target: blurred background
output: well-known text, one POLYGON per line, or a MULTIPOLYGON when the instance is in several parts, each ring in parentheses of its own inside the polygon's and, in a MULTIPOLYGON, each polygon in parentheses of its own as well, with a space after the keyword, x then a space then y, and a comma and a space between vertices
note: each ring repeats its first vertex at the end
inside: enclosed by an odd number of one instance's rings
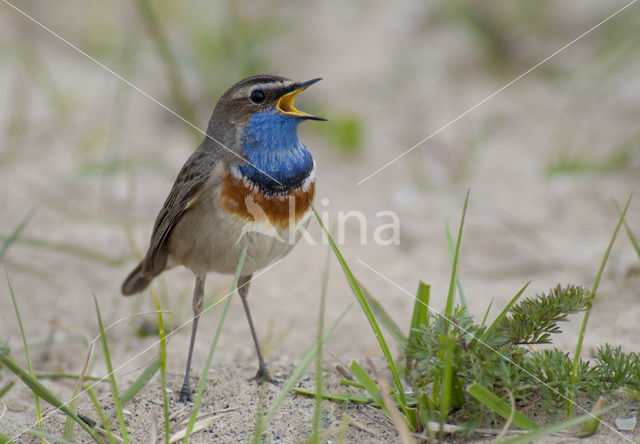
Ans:
MULTIPOLYGON (((10 277, 40 369, 79 372, 87 340, 98 333, 91 297, 97 297, 107 324, 118 322, 109 332, 115 367, 152 344, 154 315, 132 315, 154 309, 150 292, 126 299, 118 293, 121 282, 147 248, 153 222, 181 165, 202 140, 201 134, 137 90, 141 90, 203 130, 219 95, 244 76, 267 72, 299 80, 325 78, 297 99, 298 108, 330 119, 327 123, 308 122, 299 127, 300 137, 314 155, 318 166, 317 205, 329 215, 329 227, 335 230, 339 211, 359 210, 368 217, 367 244, 362 246, 357 221, 348 222, 343 252, 357 276, 401 326, 407 326, 413 299, 357 262, 361 260, 413 294, 420 279, 432 285, 433 307, 442 310, 448 288, 450 263, 446 247, 445 226, 456 232, 466 191, 471 190, 459 278, 476 317, 494 300, 492 316, 529 280, 529 296, 561 283, 591 286, 625 200, 640 184, 640 5, 633 4, 443 130, 443 127, 627 4, 617 0, 511 2, 507 1, 307 2, 111 1, 56 2, 15 0, 14 5, 87 54, 83 55, 5 3, 0 5, 0 261, 10 277), (400 245, 375 246, 372 239, 380 211, 395 211, 401 220, 400 245), (358 186, 359 182, 427 137, 427 141, 358 186), (93 58, 132 84, 127 84, 89 58, 93 58)), ((302 244, 285 260, 254 281, 249 296, 268 361, 297 361, 314 342, 318 302, 327 246, 302 244)), ((587 350, 606 341, 637 352, 640 327, 639 257, 623 228, 610 258, 585 342, 587 350)), ((332 354, 343 359, 379 354, 376 341, 357 305, 350 312, 326 345, 332 354)), ((239 301, 234 301, 215 358, 230 365, 254 363, 253 345, 239 301)), ((153 284, 175 327, 190 318, 193 280, 190 271, 176 268, 153 284)), ((6 283, 0 286, 0 339, 21 357, 21 339, 6 283)), ((355 301, 337 264, 332 260, 327 307, 328 323, 355 301)), ((212 310, 201 320, 194 369, 202 366, 221 310, 212 310)), ((173 372, 183 371, 189 326, 174 334, 168 347, 173 372)), ((205 290, 209 306, 226 294, 232 279, 211 274, 205 290)), ((630 229, 640 234, 640 204, 636 193, 627 218, 630 229)), ((577 326, 571 323, 558 343, 561 347, 573 344, 577 326)), ((121 372, 129 375, 151 358, 149 353, 121 372)), ((319 227, 312 221, 311 236, 320 240, 319 227)))

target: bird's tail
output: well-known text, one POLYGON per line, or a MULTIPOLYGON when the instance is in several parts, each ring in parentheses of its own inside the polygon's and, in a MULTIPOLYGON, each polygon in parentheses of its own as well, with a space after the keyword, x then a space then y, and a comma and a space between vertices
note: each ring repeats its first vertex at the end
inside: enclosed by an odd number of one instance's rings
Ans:
POLYGON ((121 290, 122 294, 126 296, 132 295, 141 291, 145 289, 150 283, 152 279, 148 277, 144 277, 142 273, 142 261, 129 275, 125 280, 122 285, 121 290))

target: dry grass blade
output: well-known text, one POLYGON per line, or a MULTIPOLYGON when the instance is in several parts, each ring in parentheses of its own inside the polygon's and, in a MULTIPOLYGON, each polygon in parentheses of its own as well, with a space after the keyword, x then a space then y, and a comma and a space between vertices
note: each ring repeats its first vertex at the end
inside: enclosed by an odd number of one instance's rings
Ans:
POLYGON ((496 438, 496 440, 500 440, 504 438, 510 427, 513 422, 515 416, 516 410, 515 399, 512 392, 509 390, 507 390, 508 395, 511 409, 511 412, 499 434, 496 438))
POLYGON ((615 407, 615 404, 598 411, 547 425, 512 438, 500 442, 504 444, 526 444, 569 428, 589 420, 594 416, 598 416, 603 414, 615 407))
MULTIPOLYGON (((216 410, 200 414, 195 420, 198 421, 211 416, 219 416, 225 414, 234 412, 239 410, 239 407, 232 407, 234 408, 229 408, 218 410, 216 410)), ((177 423, 179 425, 185 424, 188 422, 189 416, 187 416, 177 423)), ((216 396, 208 398, 209 400, 214 398, 216 396)))
POLYGON ((400 439, 403 444, 412 444, 416 442, 396 406, 392 400, 388 384, 376 371, 377 383, 379 387, 383 402, 386 407, 386 409, 390 414, 391 419, 398 432, 400 439))
POLYGON ((602 409, 606 407, 607 402, 606 398, 600 396, 596 402, 591 412, 593 415, 593 417, 585 422, 579 434, 578 433, 579 438, 584 438, 592 436, 596 434, 598 429, 601 422, 602 414, 596 414, 595 412, 601 411, 602 409))
POLYGON ((376 432, 370 428, 369 428, 362 424, 345 414, 345 418, 349 420, 345 423, 352 426, 360 430, 370 434, 373 436, 377 436, 376 432))
MULTIPOLYGON (((85 375, 89 366, 90 360, 92 355, 93 347, 93 343, 91 343, 84 363, 83 368, 75 385, 74 388, 71 402, 69 408, 75 413, 77 413, 77 406, 79 398, 79 393, 82 387, 85 375)), ((74 425, 73 421, 71 417, 67 417, 65 424, 63 435, 64 439, 71 441, 73 441, 74 429, 74 425)))
POLYGON ((187 426, 182 429, 176 433, 169 439, 169 443, 174 443, 182 440, 187 437, 187 433, 192 434, 197 432, 206 428, 219 418, 216 416, 211 416, 211 417, 194 422, 192 427, 187 426))

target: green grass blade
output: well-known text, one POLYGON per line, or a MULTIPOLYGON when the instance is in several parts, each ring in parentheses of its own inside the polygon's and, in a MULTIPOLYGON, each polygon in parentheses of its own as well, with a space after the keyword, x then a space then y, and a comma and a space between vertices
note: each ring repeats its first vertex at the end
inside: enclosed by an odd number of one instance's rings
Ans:
POLYGON ((375 317, 386 330, 402 347, 406 347, 408 339, 401 329, 390 316, 375 297, 359 282, 358 283, 375 317))
MULTIPOLYGON (((621 213, 615 229, 612 235, 604 255, 589 296, 591 303, 588 309, 584 313, 583 319, 579 333, 574 355, 571 377, 572 383, 576 383, 580 361, 581 351, 586 329, 597 290, 605 267, 614 243, 618 233, 624 220, 631 201, 631 195, 630 195, 621 213)), ((571 418, 573 407, 573 402, 569 402, 567 416, 571 418)), ((573 401, 574 397, 572 394, 569 401, 573 401)))
POLYGON ((358 283, 330 234, 324 225, 315 208, 313 208, 314 214, 327 238, 334 253, 339 262, 355 296, 364 312, 384 354, 395 382, 399 404, 405 415, 411 422, 411 429, 415 430, 416 425, 412 418, 414 418, 407 405, 403 387, 399 375, 397 368, 383 334, 363 293, 358 283))
POLYGON ((364 386, 360 383, 359 382, 341 378, 339 380, 340 384, 342 384, 348 386, 356 387, 362 389, 364 389, 364 386))
POLYGON ((160 347, 160 351, 159 356, 160 360, 161 382, 161 388, 163 396, 164 436, 166 444, 169 444, 170 436, 170 422, 168 394, 166 388, 166 333, 162 311, 160 303, 154 291, 152 291, 158 313, 158 331, 160 347))
POLYGON ((23 381, 27 387, 41 398, 67 415, 73 418, 74 421, 80 425, 96 440, 96 433, 74 413, 70 409, 45 386, 23 369, 9 357, 3 354, 0 354, 0 361, 10 371, 23 381))
POLYGON ((106 335, 102 319, 98 302, 94 295, 94 302, 99 325, 101 342, 103 347, 104 355, 108 373, 114 405, 122 437, 125 443, 129 442, 120 396, 118 392, 117 384, 112 364, 106 335))
POLYGON ((74 444, 74 442, 64 438, 57 437, 53 435, 44 432, 28 430, 26 433, 33 436, 41 438, 48 441, 54 442, 62 444, 74 444))
MULTIPOLYGON (((315 370, 316 388, 316 392, 312 432, 310 439, 311 444, 318 444, 320 440, 322 417, 322 412, 323 372, 322 364, 323 362, 323 348, 319 347, 315 356, 316 364, 315 370)), ((318 313, 318 324, 316 338, 316 342, 321 342, 323 334, 326 303, 326 295, 328 283, 330 266, 330 253, 328 250, 323 272, 318 313)))
POLYGON ((8 436, 5 435, 0 432, 0 444, 16 444, 15 441, 11 440, 8 436))
POLYGON ((21 233, 27 225, 33 216, 35 212, 35 208, 32 208, 25 216, 15 229, 4 241, 0 250, 0 259, 2 259, 12 244, 17 241, 21 233))
MULTIPOLYGON (((159 369, 161 364, 161 360, 159 356, 158 356, 149 364, 136 380, 132 383, 121 397, 120 400, 122 405, 126 404, 129 401, 142 390, 155 374, 159 369)), ((113 415, 113 413, 110 413, 109 417, 113 415)))
POLYGON ((429 313, 429 299, 431 292, 431 286, 424 283, 421 280, 418 284, 418 291, 416 291, 416 299, 413 305, 413 312, 411 315, 411 323, 409 335, 409 339, 415 336, 415 329, 420 328, 421 325, 428 325, 429 313))
MULTIPOLYGON (((453 265, 455 251, 449 225, 450 224, 446 223, 445 229, 447 249, 450 259, 453 265)), ((465 294, 460 280, 459 275, 456 275, 456 284, 459 298, 461 304, 464 308, 464 314, 469 315, 468 307, 465 294)))
POLYGON ((375 405, 384 409, 387 414, 390 414, 382 402, 382 399, 380 389, 376 383, 359 365, 356 361, 352 361, 351 365, 349 367, 353 374, 363 387, 369 394, 373 400, 375 405))
MULTIPOLYGON (((467 191, 463 207, 455 250, 452 263, 452 269, 451 274, 448 294, 444 312, 444 315, 447 320, 451 319, 453 315, 456 284, 458 277, 458 268, 463 229, 465 220, 469 197, 469 191, 467 191)), ((448 322, 446 325, 446 331, 449 331, 450 326, 448 322)))
POLYGON ((443 362, 442 373, 442 385, 439 398, 441 421, 445 421, 450 411, 450 407, 454 396, 453 392, 454 388, 455 369, 453 363, 453 358, 455 343, 455 338, 449 333, 440 339, 445 342, 442 361, 443 362))
POLYGON ((26 433, 33 436, 41 438, 48 441, 44 441, 42 442, 47 442, 49 441, 58 443, 63 444, 74 444, 74 442, 64 438, 57 437, 53 435, 44 432, 28 430, 26 433))
MULTIPOLYGON (((416 339, 421 325, 428 326, 429 307, 430 297, 430 286, 420 281, 418 287, 413 307, 411 323, 410 324, 408 340, 407 344, 413 347, 416 343, 416 339)), ((405 364, 405 372, 410 373, 415 363, 407 356, 405 364)))
POLYGON ((324 333, 321 341, 316 343, 307 353, 291 375, 283 385, 280 392, 267 412, 262 418, 255 429, 254 436, 252 442, 256 444, 260 442, 262 434, 271 419, 284 399, 306 370, 317 353, 317 349, 323 345, 337 326, 347 313, 351 306, 343 311, 324 333))
MULTIPOLYGON (((319 394, 322 398, 334 401, 350 402, 361 403, 368 403, 375 402, 373 398, 366 396, 360 396, 347 393, 330 394, 328 393, 321 393, 319 394)), ((292 391, 304 395, 312 397, 318 396, 318 393, 293 388, 292 391)))
POLYGON ((625 229, 628 236, 637 255, 640 260, 640 244, 637 238, 625 220, 624 223, 625 229))
POLYGON ((588 420, 593 418, 593 416, 599 416, 614 408, 617 404, 605 408, 592 414, 587 414, 540 427, 527 433, 502 441, 501 444, 528 444, 542 438, 557 432, 568 429, 576 425, 578 425, 588 420))
MULTIPOLYGON (((477 382, 474 382, 466 389, 468 393, 494 412, 506 419, 507 419, 511 416, 512 410, 511 405, 503 400, 477 382)), ((513 418, 513 424, 524 430, 534 430, 539 428, 537 424, 528 417, 515 410, 513 418)))
POLYGON ((527 282, 516 294, 509 302, 500 313, 493 322, 484 332, 479 339, 483 342, 487 339, 495 328, 500 324, 502 320, 508 313, 511 309, 513 305, 517 302, 524 292, 531 282, 527 282))
MULTIPOLYGON (((86 259, 111 266, 120 266, 131 259, 128 257, 114 258, 89 249, 74 246, 65 244, 60 244, 43 239, 28 237, 21 237, 15 240, 18 243, 38 248, 41 248, 86 259)), ((6 242, 10 236, 0 235, 0 240, 4 240, 6 242)))
POLYGON ((418 287, 414 303, 410 327, 409 338, 410 341, 415 339, 416 331, 422 325, 428 325, 428 321, 430 296, 430 286, 421 281, 420 280, 418 287))
MULTIPOLYGON (((81 376, 77 374, 63 373, 36 373, 35 377, 38 379, 50 379, 54 380, 59 379, 77 379, 81 376)), ((103 380, 103 378, 94 376, 84 375, 83 378, 86 381, 98 381, 98 382, 103 380)))
POLYGON ((199 383, 197 393, 187 427, 184 443, 188 444, 190 436, 194 426, 201 401, 208 374, 217 345, 221 331, 229 309, 233 294, 237 290, 237 286, 244 263, 248 247, 248 243, 246 243, 239 259, 231 289, 226 302, 220 319, 216 331, 214 338, 211 344, 208 356, 199 383))
POLYGON ((480 325, 485 327, 487 319, 491 309, 494 299, 492 299, 488 305, 482 320, 480 325))
MULTIPOLYGON (((28 344, 21 317, 20 312, 8 273, 8 272, 5 268, 5 274, 10 293, 19 327, 21 336, 22 338, 30 376, 34 377, 35 373, 30 355, 28 344)), ((43 433, 42 415, 39 396, 34 392, 34 399, 36 412, 36 416, 39 430, 43 433)))
POLYGON ((95 392, 91 386, 86 387, 86 391, 90 398, 93 404, 95 410, 98 415, 101 424, 109 440, 110 444, 117 444, 117 441, 111 431, 110 425, 106 415, 102 406, 99 401, 95 392))
POLYGON ((2 398, 15 384, 15 382, 13 381, 9 381, 4 387, 0 388, 0 398, 2 398))

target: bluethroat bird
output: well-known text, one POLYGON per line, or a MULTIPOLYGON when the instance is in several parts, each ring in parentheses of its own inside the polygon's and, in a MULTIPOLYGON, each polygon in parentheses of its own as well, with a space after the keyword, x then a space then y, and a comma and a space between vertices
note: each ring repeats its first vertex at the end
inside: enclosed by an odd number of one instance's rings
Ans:
POLYGON ((301 230, 309 220, 315 187, 315 163, 310 153, 297 137, 297 125, 304 120, 327 120, 296 109, 293 104, 295 96, 320 79, 298 82, 274 75, 256 75, 240 81, 223 94, 213 111, 204 140, 182 167, 170 192, 155 221, 149 248, 144 258, 125 280, 120 289, 125 296, 143 291, 155 276, 177 265, 183 265, 193 272, 196 279, 193 297, 193 323, 184 381, 180 394, 180 401, 185 402, 190 399, 189 376, 193 350, 199 318, 202 310, 205 279, 207 272, 233 274, 246 244, 247 252, 238 287, 257 353, 259 367, 254 379, 260 383, 271 379, 261 351, 247 301, 248 290, 252 274, 288 254, 302 235, 301 230))

